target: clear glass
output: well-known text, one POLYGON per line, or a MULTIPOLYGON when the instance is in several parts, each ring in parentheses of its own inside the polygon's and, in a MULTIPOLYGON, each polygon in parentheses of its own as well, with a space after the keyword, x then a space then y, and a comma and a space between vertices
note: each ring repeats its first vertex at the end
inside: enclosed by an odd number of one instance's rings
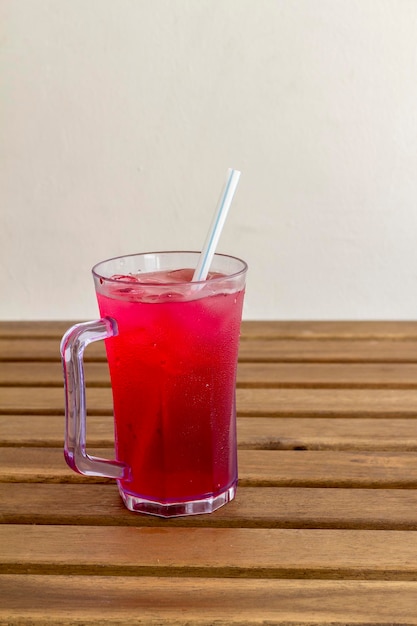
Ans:
POLYGON ((116 478, 123 501, 129 510, 167 517, 212 512, 234 497, 237 484, 237 459, 235 394, 238 345, 247 266, 243 260, 224 255, 215 254, 208 280, 195 283, 189 282, 200 255, 196 252, 157 252, 120 257, 99 263, 92 269, 101 319, 74 326, 64 335, 61 346, 66 394, 66 422, 65 457, 70 467, 83 474, 116 478), (88 456, 86 450, 86 415, 83 361, 84 349, 89 342, 105 339, 113 396, 115 428, 115 461, 88 456))

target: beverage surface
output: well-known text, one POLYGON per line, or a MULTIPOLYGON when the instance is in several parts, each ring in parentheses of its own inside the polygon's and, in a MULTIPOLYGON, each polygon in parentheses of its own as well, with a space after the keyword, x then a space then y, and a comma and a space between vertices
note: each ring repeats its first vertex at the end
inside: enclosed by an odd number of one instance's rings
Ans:
MULTIPOLYGON (((144 284, 151 283, 155 284, 178 283, 191 282, 195 270, 191 268, 181 268, 183 269, 169 270, 171 271, 163 270, 148 272, 142 272, 134 274, 117 274, 110 277, 114 280, 125 282, 136 282, 144 284)), ((223 274, 216 272, 208 272, 207 281, 216 278, 224 277, 223 274)))
POLYGON ((151 302, 158 302, 162 300, 195 300, 211 294, 222 292, 229 293, 237 290, 236 283, 225 275, 217 272, 209 272, 206 281, 196 283, 192 282, 194 270, 189 268, 167 271, 163 270, 150 272, 143 272, 135 274, 115 274, 108 278, 100 280, 99 292, 110 297, 135 301, 140 300, 151 302))
POLYGON ((165 502, 201 498, 221 492, 237 480, 237 467, 235 455, 235 411, 234 400, 238 341, 244 290, 238 291, 218 274, 211 276, 204 285, 190 283, 193 270, 184 269, 171 272, 156 272, 131 276, 114 276, 97 295, 101 314, 116 319, 119 335, 106 340, 106 345, 112 383, 116 430, 116 457, 132 467, 132 481, 124 481, 120 484, 126 492, 165 502))

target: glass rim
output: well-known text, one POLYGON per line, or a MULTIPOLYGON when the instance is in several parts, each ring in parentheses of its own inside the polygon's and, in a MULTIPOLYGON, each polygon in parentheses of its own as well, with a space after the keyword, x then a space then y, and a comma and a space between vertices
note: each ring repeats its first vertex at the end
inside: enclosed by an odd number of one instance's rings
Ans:
MULTIPOLYGON (((96 263, 92 268, 92 273, 95 278, 112 283, 120 284, 120 280, 115 278, 105 276, 98 271, 99 267, 107 263, 121 259, 140 257, 155 255, 172 255, 177 254, 196 255, 200 255, 201 251, 179 250, 170 250, 168 251, 157 251, 134 253, 112 257, 96 263)), ((210 283, 232 279, 234 279, 244 274, 248 270, 248 266, 245 261, 238 257, 221 253, 215 253, 213 257, 229 259, 242 263, 242 268, 238 271, 231 274, 220 276, 210 279, 210 283)), ((149 286, 155 286, 184 285, 189 284, 193 281, 158 282, 150 281, 146 283, 149 286)), ((137 284, 137 280, 132 277, 132 280, 127 279, 122 282, 126 284, 137 284)), ((199 281, 194 281, 195 285, 207 283, 207 280, 201 280, 199 281)))

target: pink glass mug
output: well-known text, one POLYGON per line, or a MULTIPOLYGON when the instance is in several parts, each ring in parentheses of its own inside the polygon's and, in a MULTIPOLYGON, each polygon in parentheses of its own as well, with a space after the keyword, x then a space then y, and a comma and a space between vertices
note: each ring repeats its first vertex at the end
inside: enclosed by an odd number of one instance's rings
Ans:
POLYGON ((197 252, 159 252, 119 257, 99 263, 92 270, 101 319, 76 325, 66 332, 60 345, 64 372, 66 411, 65 458, 70 468, 84 475, 116 478, 122 499, 129 510, 166 517, 212 512, 235 497, 237 482, 237 459, 235 394, 238 345, 247 266, 244 261, 230 256, 215 254, 208 281, 189 283, 199 257, 197 252), (90 343, 105 338, 112 390, 115 427, 115 461, 88 455, 86 451, 86 408, 83 357, 85 347, 90 343))

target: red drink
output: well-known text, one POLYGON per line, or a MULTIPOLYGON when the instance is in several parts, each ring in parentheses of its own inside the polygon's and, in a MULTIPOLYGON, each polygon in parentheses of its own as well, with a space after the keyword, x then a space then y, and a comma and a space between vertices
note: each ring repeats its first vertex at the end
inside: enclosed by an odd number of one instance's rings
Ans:
POLYGON ((212 263, 212 272, 205 281, 191 282, 194 270, 181 267, 195 268, 201 255, 195 252, 157 252, 124 256, 104 261, 92 268, 101 319, 74 325, 64 335, 61 342, 61 354, 64 374, 66 423, 64 452, 67 463, 75 471, 88 476, 116 478, 123 501, 129 510, 166 517, 212 512, 235 497, 237 481, 235 386, 239 333, 247 267, 241 259, 215 253, 212 263), (84 349, 92 342, 105 339, 113 393, 116 459, 111 460, 88 455, 86 447, 87 416, 83 364, 84 349))
POLYGON ((235 389, 238 342, 244 292, 219 273, 210 276, 204 284, 191 284, 192 270, 111 276, 101 288, 97 286, 97 295, 101 316, 116 319, 119 334, 106 340, 114 402, 116 459, 130 467, 130 478, 119 480, 119 488, 125 500, 166 504, 213 500, 230 490, 234 492, 237 481, 235 406, 235 389))

